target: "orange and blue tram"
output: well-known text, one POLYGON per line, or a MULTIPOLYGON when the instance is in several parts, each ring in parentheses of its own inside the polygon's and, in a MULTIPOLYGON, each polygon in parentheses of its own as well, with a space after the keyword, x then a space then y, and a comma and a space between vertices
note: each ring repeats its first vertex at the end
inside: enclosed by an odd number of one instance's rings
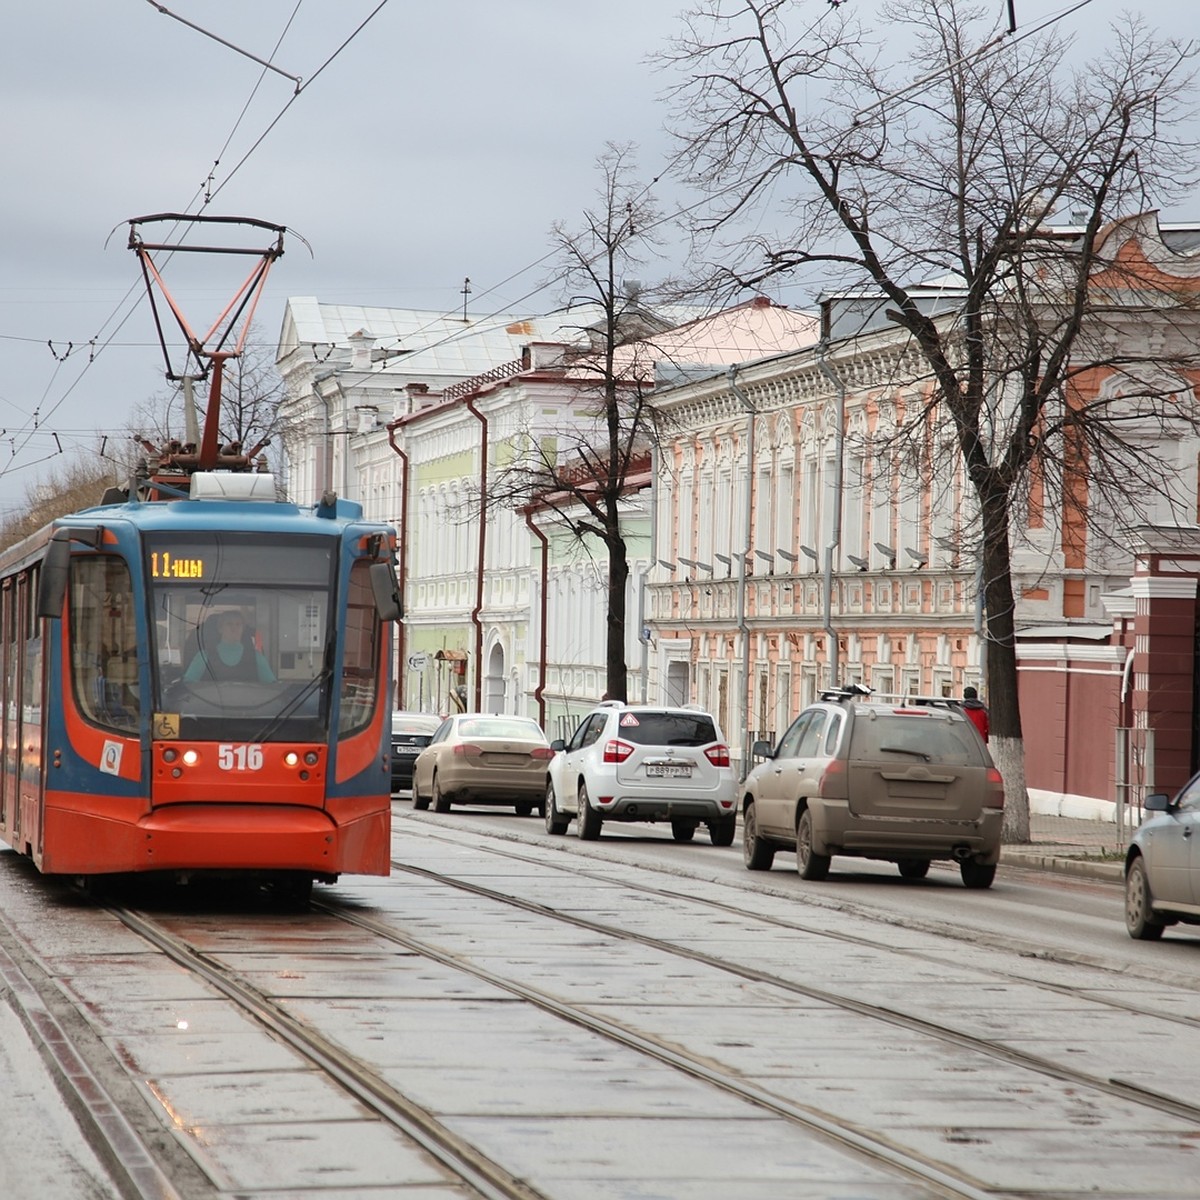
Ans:
POLYGON ((0 742, 0 838, 44 872, 96 882, 101 877, 153 871, 184 881, 212 875, 259 879, 299 897, 345 873, 388 875, 390 859, 390 713, 392 624, 400 615, 395 572, 395 531, 388 525, 364 521, 360 505, 329 495, 312 508, 277 501, 269 475, 199 472, 176 498, 143 500, 136 489, 61 519, 0 555, 0 742))

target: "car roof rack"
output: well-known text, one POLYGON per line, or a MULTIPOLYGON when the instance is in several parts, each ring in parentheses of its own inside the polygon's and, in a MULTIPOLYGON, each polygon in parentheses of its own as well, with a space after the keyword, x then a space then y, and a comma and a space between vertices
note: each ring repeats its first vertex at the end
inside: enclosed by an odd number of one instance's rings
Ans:
POLYGON ((932 707, 959 711, 962 707, 962 700, 954 697, 946 697, 924 696, 912 694, 877 694, 872 698, 884 703, 894 703, 909 707, 932 707))
POLYGON ((873 698, 870 689, 858 684, 849 684, 844 686, 823 690, 818 699, 823 702, 840 702, 853 699, 862 699, 873 698))

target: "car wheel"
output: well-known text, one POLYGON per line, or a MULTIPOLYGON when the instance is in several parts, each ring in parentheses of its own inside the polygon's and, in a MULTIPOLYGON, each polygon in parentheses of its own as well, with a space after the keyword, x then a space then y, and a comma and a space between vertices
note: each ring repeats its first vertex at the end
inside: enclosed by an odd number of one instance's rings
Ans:
POLYGON ((743 854, 745 867, 750 870, 769 870, 772 866, 776 849, 758 836, 755 805, 751 802, 747 805, 743 814, 743 854))
POLYGON ((569 822, 569 817, 559 812, 557 808, 553 785, 549 784, 547 790, 544 806, 545 829, 547 833, 553 835, 561 835, 566 832, 569 822))
POLYGON ((602 822, 600 815, 591 808, 588 799, 586 786, 581 782, 578 789, 578 797, 577 832, 580 840, 595 840, 599 838, 602 822))
POLYGON ((448 796, 442 790, 437 775, 435 774, 432 781, 432 799, 434 811, 440 813, 448 813, 451 808, 451 802, 448 796))
POLYGON ((901 861, 897 864, 901 877, 907 879, 922 879, 926 877, 931 865, 930 860, 924 859, 907 859, 901 861))
POLYGON ((996 864, 984 865, 973 859, 963 859, 960 863, 960 872, 964 886, 971 889, 985 889, 990 887, 993 883, 996 871, 996 864))
POLYGON ((681 819, 675 819, 671 821, 672 835, 674 840, 678 842, 689 842, 693 840, 696 830, 696 824, 690 821, 681 819))
POLYGON ((522 817, 526 817, 532 814, 534 807, 533 803, 529 801, 522 801, 515 804, 515 811, 518 816, 522 817))
POLYGON ((412 805, 415 810, 425 810, 429 808, 430 802, 430 798, 421 794, 418 789, 414 778, 412 790, 412 805))
POLYGON ((736 831, 736 815, 724 819, 708 822, 708 830, 711 842, 714 846, 725 847, 732 845, 736 831))
POLYGON ((1140 940, 1156 940, 1162 937, 1165 925, 1153 912, 1151 892, 1143 858, 1139 855, 1131 862, 1126 876, 1125 897, 1125 920, 1128 933, 1132 938, 1140 940))
POLYGON ((801 878, 812 881, 820 881, 826 878, 830 868, 831 856, 814 853, 812 846, 812 820, 810 811, 806 807, 799 817, 796 839, 796 856, 797 868, 801 878))

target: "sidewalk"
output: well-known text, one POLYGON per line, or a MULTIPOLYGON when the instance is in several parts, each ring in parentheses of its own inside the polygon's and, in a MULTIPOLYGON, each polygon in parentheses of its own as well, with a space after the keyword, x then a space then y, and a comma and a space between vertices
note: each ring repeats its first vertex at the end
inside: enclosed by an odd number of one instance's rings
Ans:
POLYGON ((1124 880, 1124 848, 1133 831, 1129 826, 1125 826, 1123 841, 1118 825, 1111 820, 1097 819, 1079 819, 1033 812, 1030 818, 1031 843, 1023 845, 1003 845, 1001 855, 1001 864, 1033 867, 1119 883, 1124 880))

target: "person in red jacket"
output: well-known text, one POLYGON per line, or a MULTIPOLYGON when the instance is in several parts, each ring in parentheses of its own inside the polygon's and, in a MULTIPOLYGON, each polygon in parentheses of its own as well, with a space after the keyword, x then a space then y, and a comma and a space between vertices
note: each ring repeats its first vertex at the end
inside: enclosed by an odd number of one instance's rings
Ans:
POLYGON ((971 686, 964 688, 962 707, 966 715, 972 722, 985 742, 989 741, 989 721, 987 707, 979 700, 977 689, 971 686))

